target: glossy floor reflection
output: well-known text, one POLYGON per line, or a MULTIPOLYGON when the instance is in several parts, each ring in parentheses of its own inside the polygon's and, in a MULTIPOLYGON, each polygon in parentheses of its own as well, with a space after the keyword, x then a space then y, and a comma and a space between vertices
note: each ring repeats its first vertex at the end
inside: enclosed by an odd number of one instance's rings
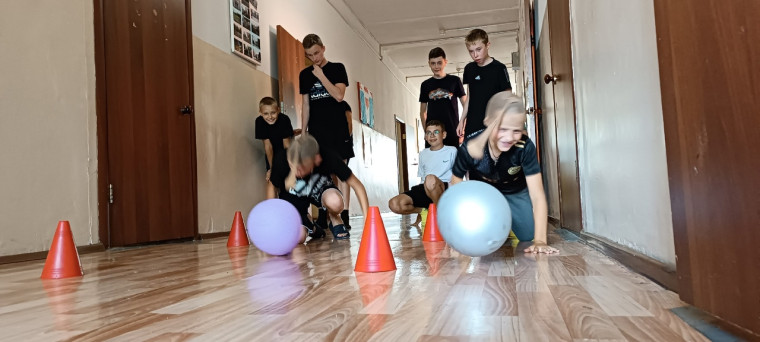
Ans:
POLYGON ((552 233, 549 241, 561 251, 560 256, 524 255, 509 243, 493 254, 479 258, 464 257, 442 243, 421 243, 421 230, 409 225, 409 217, 383 215, 398 270, 384 273, 354 273, 353 268, 361 234, 362 219, 352 219, 352 238, 348 241, 317 240, 300 246, 289 257, 270 257, 253 247, 226 248, 226 238, 184 243, 117 250, 81 256, 85 277, 62 280, 39 280, 43 261, 0 265, 0 330, 6 341, 88 340, 157 341, 482 341, 561 341, 586 340, 703 341, 707 340, 667 309, 686 305, 675 295, 578 242, 564 241, 552 233))

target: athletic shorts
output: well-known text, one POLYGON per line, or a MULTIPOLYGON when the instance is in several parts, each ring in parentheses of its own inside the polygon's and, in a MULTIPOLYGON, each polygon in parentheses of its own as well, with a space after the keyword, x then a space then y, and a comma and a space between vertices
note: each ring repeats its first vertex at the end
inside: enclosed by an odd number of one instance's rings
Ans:
MULTIPOLYGON (((419 208, 428 208, 431 203, 433 203, 431 199, 427 196, 425 189, 424 184, 420 184, 413 186, 410 190, 402 193, 412 198, 413 206, 419 208)), ((444 190, 448 188, 448 183, 444 182, 444 190)))
POLYGON ((353 138, 350 136, 344 140, 338 140, 325 137, 326 138, 319 138, 315 137, 321 148, 335 152, 343 160, 347 160, 354 157, 355 155, 353 148, 353 138))
POLYGON ((295 207, 301 218, 303 225, 310 229, 313 229, 313 224, 307 215, 312 204, 319 208, 323 208, 322 203, 322 194, 329 189, 336 189, 336 191, 340 192, 335 185, 330 182, 329 185, 326 185, 310 193, 308 197, 303 197, 297 196, 285 191, 280 191, 279 198, 287 201, 295 207))

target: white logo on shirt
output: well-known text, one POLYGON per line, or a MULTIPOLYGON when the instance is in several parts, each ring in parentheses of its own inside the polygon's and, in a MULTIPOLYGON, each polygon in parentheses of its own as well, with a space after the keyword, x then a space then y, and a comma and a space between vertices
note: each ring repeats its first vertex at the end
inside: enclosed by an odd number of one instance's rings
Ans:
POLYGON ((481 79, 480 75, 479 75, 475 77, 475 80, 480 80, 481 79))
POLYGON ((324 87, 321 82, 317 82, 316 81, 310 91, 310 100, 313 100, 312 101, 321 99, 328 98, 331 96, 327 90, 324 87))

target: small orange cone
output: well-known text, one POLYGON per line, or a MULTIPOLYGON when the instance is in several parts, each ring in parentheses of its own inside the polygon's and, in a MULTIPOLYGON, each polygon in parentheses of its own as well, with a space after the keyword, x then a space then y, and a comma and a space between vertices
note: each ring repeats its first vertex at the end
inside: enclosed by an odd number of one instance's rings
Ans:
POLYGON ((428 210, 427 220, 425 226, 422 241, 427 242, 434 242, 445 241, 440 233, 437 221, 437 211, 435 203, 431 203, 428 210))
POLYGON ((83 271, 76 247, 74 243, 69 221, 59 221, 43 270, 41 276, 42 279, 56 279, 83 276, 83 271))
POLYGON ((236 211, 227 244, 227 247, 231 247, 246 246, 250 245, 250 241, 249 241, 243 221, 241 211, 236 211))
POLYGON ((395 261, 393 257, 392 252, 378 207, 374 206, 369 208, 368 214, 365 220, 365 224, 356 262, 355 271, 362 272, 382 272, 396 270, 395 261))

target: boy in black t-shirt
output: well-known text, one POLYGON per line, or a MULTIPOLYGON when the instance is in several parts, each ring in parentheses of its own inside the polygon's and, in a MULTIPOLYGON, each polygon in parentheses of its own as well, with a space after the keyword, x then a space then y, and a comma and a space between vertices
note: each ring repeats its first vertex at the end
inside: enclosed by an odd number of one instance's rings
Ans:
MULTIPOLYGON (((447 133, 444 141, 444 145, 457 147, 459 144, 459 136, 456 131, 460 121, 459 116, 459 109, 457 103, 458 98, 463 105, 466 101, 466 97, 461 80, 457 76, 446 74, 445 69, 447 62, 444 50, 439 47, 435 47, 429 53, 428 63, 433 73, 432 77, 424 81, 421 85, 419 100, 420 104, 420 116, 422 127, 427 127, 426 122, 429 120, 436 120, 442 122, 445 126, 444 128, 447 133)), ((425 147, 431 147, 426 140, 425 147)))
POLYGON ((490 44, 487 33, 481 29, 473 29, 465 38, 466 46, 473 61, 464 66, 463 82, 467 87, 467 99, 463 107, 463 113, 457 131, 458 135, 466 137, 486 127, 483 123, 487 103, 494 94, 504 91, 512 91, 506 66, 488 55, 490 44))
POLYGON ((508 201, 512 216, 512 230, 518 239, 522 241, 533 240, 533 245, 523 251, 531 253, 557 253, 558 250, 547 245, 547 232, 548 210, 535 146, 528 136, 523 134, 526 117, 523 103, 509 92, 501 92, 493 96, 487 104, 485 122, 486 128, 471 135, 459 148, 452 172, 451 186, 460 182, 468 171, 470 181, 481 181, 496 187, 508 201))
POLYGON ((302 96, 302 115, 301 125, 302 131, 312 135, 323 149, 329 149, 334 151, 343 159, 348 159, 353 152, 351 144, 349 126, 346 117, 346 105, 343 101, 348 82, 346 70, 343 64, 330 62, 324 57, 325 46, 316 34, 308 34, 303 41, 306 57, 314 64, 302 70, 299 75, 299 89, 302 96))
POLYGON ((312 238, 319 238, 325 235, 321 227, 313 225, 308 215, 308 211, 310 204, 326 209, 329 216, 329 227, 336 240, 348 239, 350 235, 346 229, 340 215, 344 206, 343 197, 332 181, 333 175, 350 186, 354 191, 358 199, 365 218, 368 210, 368 200, 365 188, 348 167, 333 151, 322 149, 314 138, 308 134, 294 140, 285 152, 275 155, 271 176, 271 184, 279 190, 279 197, 292 203, 300 213, 303 225, 312 238))
POLYGON ((259 115, 255 121, 255 138, 263 141, 266 158, 265 157, 266 175, 266 181, 269 182, 271 171, 272 160, 275 153, 278 153, 288 148, 290 141, 293 136, 293 129, 288 117, 279 111, 279 107, 275 99, 271 97, 263 97, 259 104, 259 115))
MULTIPOLYGON (((329 62, 324 55, 325 47, 318 35, 309 33, 302 42, 306 56, 313 64, 299 72, 299 91, 302 97, 301 129, 314 137, 324 150, 331 150, 337 154, 347 163, 348 159, 354 156, 350 125, 346 117, 346 109, 347 103, 343 101, 348 83, 348 79, 345 67, 342 63, 329 62)), ((318 222, 324 226, 326 219, 324 211, 320 211, 318 222)), ((348 187, 338 182, 339 188, 347 194, 348 187)), ((348 211, 341 214, 347 222, 348 216, 348 211)))

